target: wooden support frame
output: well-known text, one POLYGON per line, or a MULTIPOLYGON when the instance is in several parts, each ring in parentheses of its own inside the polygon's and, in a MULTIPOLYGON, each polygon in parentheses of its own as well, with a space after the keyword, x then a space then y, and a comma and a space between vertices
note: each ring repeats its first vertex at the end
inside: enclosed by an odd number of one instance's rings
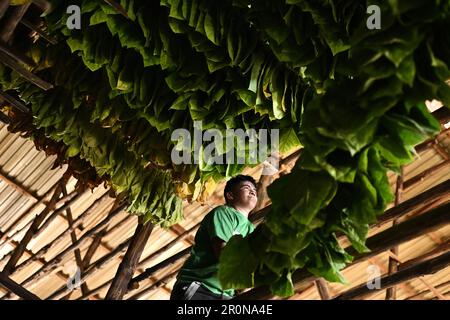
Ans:
MULTIPOLYGON (((4 266, 3 273, 6 275, 10 275, 13 271, 17 263, 23 254, 26 249, 26 247, 33 237, 39 226, 44 220, 46 218, 50 211, 48 207, 46 207, 33 221, 31 225, 26 233, 20 242, 20 244, 16 247, 9 260, 5 267, 4 266)), ((60 195, 61 191, 61 186, 57 186, 57 187, 49 203, 55 203, 58 199, 60 195)))
POLYGON ((380 279, 380 288, 369 289, 365 283, 340 295, 334 299, 338 300, 345 300, 361 298, 378 290, 386 289, 395 285, 415 278, 424 275, 434 273, 450 265, 450 251, 437 257, 410 266, 394 274, 385 276, 380 279))
POLYGON ((11 8, 11 13, 5 21, 3 26, 3 30, 0 33, 0 40, 6 43, 8 43, 8 42, 12 36, 19 22, 25 14, 31 4, 31 2, 30 2, 23 5, 12 7, 11 8))
POLYGON ((0 285, 4 287, 20 297, 27 300, 40 300, 40 298, 27 290, 8 277, 7 275, 2 272, 0 272, 0 285))
POLYGON ((105 226, 112 218, 120 213, 125 207, 125 205, 122 205, 112 212, 109 218, 106 218, 94 227, 81 236, 77 241, 67 248, 60 253, 45 265, 36 271, 30 276, 28 278, 21 282, 21 285, 24 286, 38 279, 45 274, 50 270, 54 269, 60 261, 71 253, 75 249, 81 247, 85 242, 88 239, 105 226))
POLYGON ((146 244, 153 230, 154 225, 150 223, 144 224, 139 222, 134 235, 131 241, 125 256, 119 266, 115 277, 111 285, 105 298, 107 300, 121 300, 128 290, 128 284, 132 278, 146 244))
MULTIPOLYGON (((402 166, 400 174, 397 178, 395 196, 395 201, 393 205, 398 206, 401 201, 401 196, 403 188, 403 184, 404 170, 402 166)), ((390 257, 388 263, 388 274, 392 274, 396 272, 398 268, 398 262, 394 259, 390 257)), ((386 300, 396 300, 396 287, 392 286, 386 290, 386 300)), ((390 250, 393 254, 397 256, 399 249, 397 245, 390 250)), ((393 219, 393 226, 397 225, 399 221, 398 219, 393 219)))

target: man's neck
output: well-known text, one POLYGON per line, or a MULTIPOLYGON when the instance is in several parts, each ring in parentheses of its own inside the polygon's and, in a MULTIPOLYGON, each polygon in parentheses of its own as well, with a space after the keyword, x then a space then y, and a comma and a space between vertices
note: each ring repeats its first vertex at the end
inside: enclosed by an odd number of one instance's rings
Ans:
POLYGON ((248 218, 248 216, 251 210, 248 209, 243 207, 238 206, 234 204, 230 204, 229 206, 230 206, 235 209, 235 210, 239 212, 247 218, 248 218))

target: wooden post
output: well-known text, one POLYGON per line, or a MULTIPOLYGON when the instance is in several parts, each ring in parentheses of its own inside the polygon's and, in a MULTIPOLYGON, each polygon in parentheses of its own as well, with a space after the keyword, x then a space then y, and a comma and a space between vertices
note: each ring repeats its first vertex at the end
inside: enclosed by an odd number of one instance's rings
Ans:
POLYGON ((334 299, 338 300, 346 300, 350 299, 361 298, 376 291, 391 287, 395 285, 418 277, 427 274, 432 274, 450 265, 450 251, 437 257, 408 267, 394 274, 385 276, 380 279, 380 288, 369 289, 365 283, 340 295, 334 299))
POLYGON ((145 224, 139 223, 124 258, 120 264, 115 277, 111 285, 105 298, 107 300, 121 300, 128 290, 128 285, 132 277, 139 262, 139 260, 154 226, 150 223, 145 224))
POLYGON ((15 294, 24 299, 29 300, 40 300, 40 298, 35 295, 19 285, 2 272, 0 272, 0 285, 11 291, 15 294))

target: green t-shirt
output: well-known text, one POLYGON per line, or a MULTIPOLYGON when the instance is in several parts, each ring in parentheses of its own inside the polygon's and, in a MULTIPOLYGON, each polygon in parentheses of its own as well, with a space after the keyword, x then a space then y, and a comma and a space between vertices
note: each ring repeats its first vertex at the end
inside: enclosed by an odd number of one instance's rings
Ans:
POLYGON ((199 281, 208 289, 214 293, 221 294, 230 297, 234 296, 234 289, 222 290, 220 283, 217 277, 218 267, 218 261, 214 253, 212 245, 212 238, 217 237, 226 242, 234 235, 239 234, 244 237, 254 231, 254 226, 245 216, 233 208, 225 205, 222 205, 209 212, 201 223, 195 237, 195 243, 191 251, 191 256, 186 260, 177 277, 177 282, 189 283, 193 281, 199 281))

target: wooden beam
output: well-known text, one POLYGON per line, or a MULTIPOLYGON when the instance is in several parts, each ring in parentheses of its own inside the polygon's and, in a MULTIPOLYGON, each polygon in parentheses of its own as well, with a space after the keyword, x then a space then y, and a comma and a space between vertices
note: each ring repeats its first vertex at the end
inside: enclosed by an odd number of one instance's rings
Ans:
POLYGON ((3 17, 9 6, 9 1, 0 1, 0 20, 3 17))
POLYGON ((83 197, 89 191, 87 190, 86 190, 82 193, 78 193, 75 197, 71 199, 67 202, 61 207, 52 212, 48 218, 40 225, 38 231, 37 229, 35 233, 32 238, 36 238, 42 234, 48 227, 58 216, 62 216, 66 221, 70 223, 68 217, 64 215, 64 211, 67 211, 72 205, 83 197))
MULTIPOLYGON (((51 247, 55 247, 64 240, 66 236, 72 233, 77 228, 82 225, 83 222, 93 214, 98 207, 108 200, 108 194, 106 193, 98 199, 93 202, 68 228, 59 235, 52 241, 40 249, 31 257, 16 267, 15 272, 19 272, 31 264, 36 260, 44 256, 48 251, 51 247)), ((62 208, 68 208, 66 205, 62 208)), ((78 241, 76 239, 75 243, 78 241)), ((76 250, 77 248, 73 249, 76 250)))
MULTIPOLYGON (((48 207, 46 207, 33 221, 30 227, 14 251, 8 262, 4 268, 2 272, 6 275, 10 275, 14 269, 17 263, 23 254, 26 249, 26 247, 32 238, 34 234, 37 230, 39 226, 44 220, 50 211, 48 207)), ((61 190, 61 186, 57 186, 57 187, 49 203, 55 203, 59 197, 61 190)))
POLYGON ((450 251, 450 240, 448 240, 434 248, 430 251, 425 254, 415 258, 409 260, 404 262, 399 265, 399 270, 403 270, 404 268, 409 267, 409 266, 428 259, 433 258, 443 253, 450 251))
POLYGON ((175 264, 180 261, 185 260, 186 256, 191 252, 191 247, 189 247, 179 252, 167 259, 147 269, 142 273, 134 278, 129 282, 129 289, 135 289, 139 288, 139 283, 144 280, 150 278, 155 272, 167 267, 167 266, 175 264))
POLYGON ((42 89, 46 91, 53 88, 53 85, 48 82, 45 81, 31 72, 26 69, 9 56, 1 52, 0 53, 0 61, 5 65, 19 73, 21 76, 30 82, 42 89))
POLYGON ((27 27, 29 29, 35 32, 41 37, 48 42, 53 45, 55 45, 57 44, 57 40, 53 37, 46 33, 40 28, 36 26, 25 18, 24 18, 20 20, 20 23, 27 27))
POLYGON ((11 291, 15 294, 24 299, 29 300, 40 300, 40 298, 34 294, 30 292, 8 277, 9 276, 2 272, 0 272, 0 285, 11 291))
MULTIPOLYGON (((428 288, 427 290, 424 290, 417 293, 413 295, 406 298, 404 299, 407 300, 414 300, 418 297, 428 293, 432 291, 428 288)), ((447 281, 442 283, 436 286, 435 288, 439 289, 444 287, 448 285, 450 285, 450 280, 447 281)), ((448 293, 444 293, 445 296, 448 293)), ((419 299, 422 300, 424 299, 419 299)))
POLYGON ((54 210, 55 208, 60 206, 61 204, 65 205, 71 201, 75 195, 77 191, 74 191, 67 196, 60 199, 53 206, 53 203, 51 207, 49 202, 45 200, 49 193, 54 192, 56 185, 45 194, 39 201, 35 203, 27 210, 17 219, 15 220, 13 224, 9 226, 0 239, 0 248, 8 241, 7 238, 13 238, 24 230, 30 226, 33 221, 32 219, 21 228, 16 228, 19 224, 29 216, 38 205, 43 204, 49 208, 50 210, 54 210), (8 235, 14 228, 15 230, 10 236, 8 235))
POLYGON ((53 193, 58 185, 60 180, 52 186, 43 196, 28 209, 15 220, 4 232, 1 236, 0 239, 0 243, 4 243, 2 242, 8 237, 8 233, 12 230, 16 228, 23 220, 24 219, 38 206, 42 204, 47 203, 49 203, 44 200, 53 193))
POLYGON ((440 199, 445 199, 449 197, 450 193, 450 179, 449 179, 412 198, 405 201, 396 206, 389 209, 382 215, 381 215, 376 223, 371 226, 374 227, 378 227, 386 223, 390 222, 403 216, 417 209, 431 204, 436 201, 440 199))
MULTIPOLYGON (((35 67, 36 65, 34 61, 29 57, 25 55, 13 48, 8 46, 4 43, 0 41, 0 51, 6 54, 17 61, 30 67, 35 67)), ((28 108, 23 112, 29 112, 28 108)))
MULTIPOLYGON (((130 243, 132 238, 130 237, 119 245, 113 250, 102 257, 97 261, 93 265, 89 266, 81 277, 79 281, 80 284, 85 283, 89 277, 92 277, 99 272, 103 270, 104 266, 106 265, 115 259, 126 250, 130 243)), ((69 293, 71 289, 64 285, 48 297, 46 299, 58 299, 69 293)), ((88 292, 82 296, 90 294, 88 292)))
POLYGON ((450 165, 450 159, 447 159, 436 165, 405 181, 402 188, 406 189, 410 188, 413 185, 419 182, 421 182, 427 177, 432 175, 441 169, 446 167, 450 165))
POLYGON ((145 224, 139 223, 124 258, 120 264, 115 277, 111 285, 105 298, 107 300, 121 300, 128 290, 128 285, 135 271, 141 256, 149 237, 152 232, 154 225, 150 223, 145 224))
POLYGON ((78 239, 76 243, 74 243, 60 253, 45 265, 36 271, 31 275, 20 283, 24 286, 30 283, 38 279, 49 271, 53 269, 62 259, 66 257, 75 249, 81 247, 85 242, 85 241, 91 237, 105 225, 115 216, 119 214, 125 207, 125 205, 122 205, 111 213, 110 217, 103 220, 98 224, 84 234, 78 239))
MULTIPOLYGON (((352 247, 345 249, 348 253, 354 256, 354 262, 348 266, 365 261, 370 258, 395 246, 409 241, 417 237, 440 228, 450 223, 450 202, 437 208, 431 210, 417 217, 412 218, 393 227, 377 234, 367 239, 366 246, 372 250, 370 252, 360 254, 352 247)), ((305 270, 302 269, 295 272, 292 277, 293 282, 296 290, 300 290, 308 286, 308 283, 318 278, 305 270)), ((272 295, 268 286, 263 286, 247 291, 235 299, 269 299, 272 295)))
POLYGON ((424 276, 420 276, 422 277, 418 277, 418 280, 422 282, 435 296, 436 297, 440 300, 448 300, 443 293, 438 290, 437 288, 430 284, 431 283, 427 280, 426 280, 424 276))
MULTIPOLYGON (((77 237, 75 231, 73 227, 74 221, 70 207, 66 207, 66 215, 68 224, 68 228, 72 229, 70 233, 71 238, 73 244, 77 241, 77 237)), ((78 248, 74 250, 74 255, 77 266, 79 269, 81 275, 84 271, 84 267, 83 262, 81 256, 81 252, 79 248, 78 248)), ((63 196, 67 196, 67 191, 65 186, 62 182, 61 185, 63 196)), ((84 282, 81 286, 82 293, 88 292, 88 288, 84 282)), ((67 297, 68 298, 70 297, 70 293, 67 297)))
POLYGON ((316 287, 320 297, 321 297, 322 300, 330 300, 331 298, 331 297, 327 283, 323 278, 320 278, 315 281, 315 283, 316 287))
POLYGON ((18 6, 11 7, 11 13, 5 20, 2 26, 2 30, 0 32, 0 40, 6 43, 10 40, 19 22, 22 18, 28 9, 31 3, 26 3, 26 4, 18 6))
POLYGON ((415 146, 415 151, 418 153, 424 152, 434 145, 439 142, 440 139, 446 136, 449 131, 450 133, 450 128, 446 128, 448 129, 443 129, 438 135, 431 139, 425 141, 415 146))
POLYGON ((365 283, 338 296, 334 300, 341 300, 360 299, 376 291, 388 288, 423 275, 435 273, 450 265, 450 252, 447 253, 426 261, 408 267, 394 274, 385 276, 380 279, 380 288, 369 289, 365 283))
POLYGON ((6 115, 0 110, 0 121, 5 124, 8 125, 10 122, 10 120, 8 116, 6 115))
POLYGON ((147 288, 139 292, 127 299, 128 300, 137 300, 147 293, 167 284, 169 282, 177 275, 178 271, 179 270, 175 270, 154 283, 147 288))
POLYGON ((31 199, 35 200, 39 200, 39 197, 35 194, 29 191, 13 179, 14 178, 9 177, 4 173, 0 169, 0 180, 4 181, 7 184, 15 190, 21 194, 31 199))

